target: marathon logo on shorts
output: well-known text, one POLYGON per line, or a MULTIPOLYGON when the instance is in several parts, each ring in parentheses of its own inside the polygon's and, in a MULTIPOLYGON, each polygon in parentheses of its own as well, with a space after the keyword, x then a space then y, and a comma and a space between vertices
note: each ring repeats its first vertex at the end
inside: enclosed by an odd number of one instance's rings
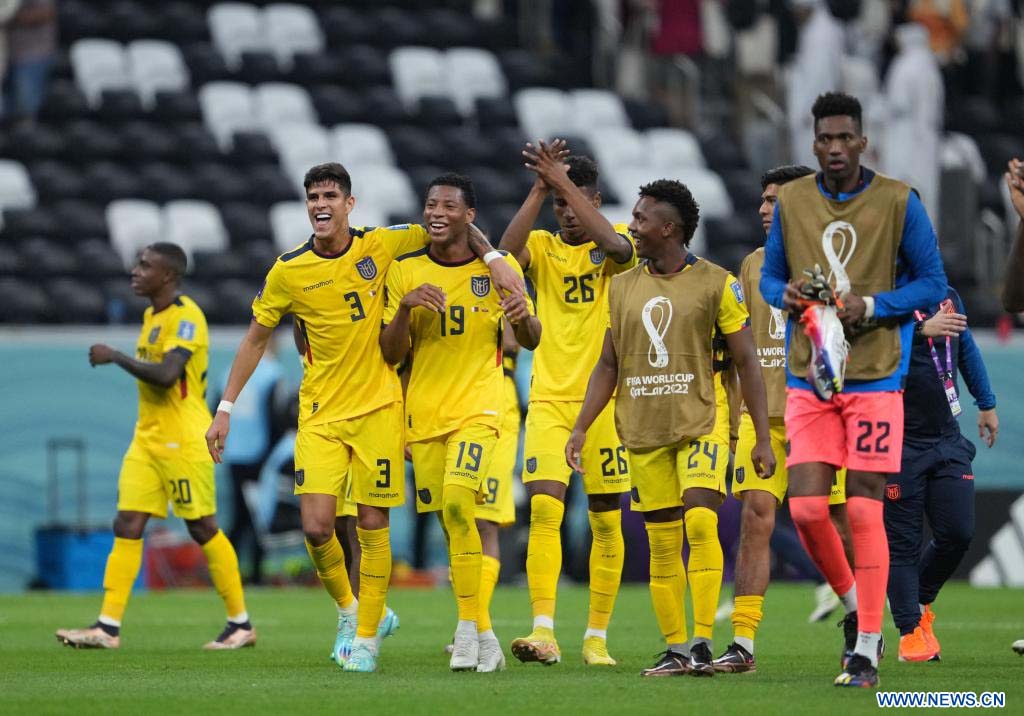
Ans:
POLYGON ((600 265, 605 259, 605 254, 603 250, 599 248, 595 248, 590 250, 589 257, 592 263, 596 265, 600 265))
POLYGON ((535 473, 537 468, 537 461, 536 457, 531 457, 526 460, 526 468, 527 472, 531 473, 535 473))
POLYGON ((738 484, 742 484, 745 478, 745 467, 740 467, 735 470, 735 480, 738 484))
POLYGON ((430 490, 425 488, 417 490, 417 494, 421 503, 425 505, 431 504, 432 500, 432 496, 430 490))
POLYGON ((296 486, 302 486, 304 483, 304 469, 300 469, 295 471, 295 482, 296 486))
POLYGON ((368 256, 355 263, 358 272, 361 277, 367 280, 371 280, 377 276, 377 267, 372 257, 368 256))
POLYGON ((474 295, 483 298, 490 292, 490 276, 473 276, 471 279, 471 289, 474 295))
POLYGON ((161 326, 155 326, 151 331, 148 337, 148 344, 154 344, 158 337, 161 330, 161 326))
POLYGON ((900 499, 901 493, 901 488, 899 484, 886 484, 886 497, 891 501, 896 501, 900 499))
POLYGON ((962 480, 968 480, 973 481, 974 479, 974 475, 972 474, 963 474, 962 476, 962 480))

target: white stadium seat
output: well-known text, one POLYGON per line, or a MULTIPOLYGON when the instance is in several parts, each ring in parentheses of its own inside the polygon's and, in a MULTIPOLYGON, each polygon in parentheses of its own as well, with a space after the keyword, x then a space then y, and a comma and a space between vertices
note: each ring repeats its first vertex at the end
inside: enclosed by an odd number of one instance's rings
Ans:
POLYGON ((444 64, 443 75, 447 80, 448 94, 455 102, 460 112, 466 117, 475 114, 475 100, 479 97, 504 97, 508 90, 506 79, 494 54, 488 50, 480 48, 458 47, 448 49, 444 54, 443 60, 444 64))
POLYGON ((388 212, 378 207, 357 200, 356 206, 350 215, 349 220, 350 226, 359 228, 380 227, 389 226, 388 212))
POLYGON ((552 139, 558 136, 568 136, 575 133, 576 127, 571 108, 565 93, 557 89, 542 87, 520 89, 515 95, 513 100, 519 124, 528 139, 532 141, 539 139, 552 139))
POLYGON ((395 161, 387 136, 379 126, 370 124, 356 123, 343 123, 335 126, 331 133, 331 155, 347 167, 378 164, 393 165, 395 161))
POLYGON ((257 7, 248 3, 234 2, 224 2, 211 6, 207 13, 207 21, 213 43, 231 69, 239 69, 242 51, 261 50, 267 48, 262 15, 257 7))
POLYGON ((276 203, 270 209, 269 215, 275 248, 282 253, 289 251, 295 248, 308 238, 312 232, 305 203, 301 201, 289 201, 276 203))
POLYGON ((214 134, 222 150, 227 151, 232 147, 233 134, 237 131, 246 131, 260 129, 254 101, 248 85, 235 82, 218 81, 205 84, 199 89, 198 98, 206 127, 214 134))
POLYGON ((163 90, 178 91, 189 87, 189 73, 178 47, 172 43, 160 40, 135 40, 127 46, 127 59, 133 83, 144 105, 149 108, 153 107, 155 92, 163 90))
POLYGON ((163 240, 162 217, 160 207, 154 202, 136 199, 122 199, 111 202, 107 207, 105 214, 112 246, 116 249, 127 269, 134 265, 139 251, 148 245, 163 240))
POLYGON ((178 200, 169 202, 163 207, 163 230, 164 240, 179 245, 189 258, 191 266, 194 251, 225 251, 229 246, 228 235, 220 214, 216 207, 209 202, 197 200, 178 200))
POLYGON ((599 166, 607 172, 638 168, 642 169, 648 167, 651 162, 645 138, 634 129, 620 127, 605 127, 588 131, 583 135, 590 147, 599 166))
POLYGON ((608 127, 631 127, 621 99, 611 91, 598 89, 575 89, 567 92, 571 106, 570 112, 575 119, 577 135, 595 128, 608 127))
POLYGON ((290 3, 276 3, 265 6, 262 18, 268 48, 275 53, 279 66, 286 70, 291 68, 293 55, 299 52, 323 52, 325 44, 324 35, 315 14, 309 7, 290 3))
POLYGON ((653 165, 661 169, 668 171, 683 167, 692 168, 705 168, 706 164, 699 144, 693 134, 685 130, 673 128, 653 128, 646 131, 647 153, 653 165))
POLYGON ((353 175, 353 194, 357 201, 376 208, 388 215, 395 214, 411 217, 416 213, 418 201, 410 180, 404 171, 393 166, 378 165, 361 167, 353 175))
POLYGON ((336 157, 331 150, 330 136, 326 129, 318 125, 298 123, 288 123, 269 128, 268 135, 278 153, 284 173, 293 179, 300 197, 303 191, 303 178, 310 167, 330 161, 334 161, 336 157))
POLYGON ((309 94, 305 88, 292 83, 268 82, 256 86, 253 90, 255 108, 261 124, 266 132, 279 124, 288 123, 318 124, 318 119, 309 94))
POLYGON ((7 209, 25 209, 35 207, 37 200, 37 195, 26 168, 21 162, 8 159, 0 159, 0 210, 7 209))
POLYGON ((394 82, 395 91, 408 110, 415 110, 419 99, 425 96, 448 96, 448 90, 444 75, 445 69, 441 52, 433 48, 412 46, 398 48, 392 51, 388 59, 389 65, 394 82))
POLYGON ((131 78, 122 45, 118 41, 103 39, 79 39, 71 45, 70 56, 76 82, 92 107, 99 106, 102 92, 107 89, 127 89, 132 87, 131 78))

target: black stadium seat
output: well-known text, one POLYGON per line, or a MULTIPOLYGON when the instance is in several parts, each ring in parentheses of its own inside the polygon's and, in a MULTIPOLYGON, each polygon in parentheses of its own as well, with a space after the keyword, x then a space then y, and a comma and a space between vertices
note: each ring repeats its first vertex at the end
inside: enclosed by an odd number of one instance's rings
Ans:
POLYGON ((23 125, 3 132, 3 156, 14 158, 27 162, 43 159, 60 159, 65 158, 68 146, 62 134, 52 127, 44 125, 29 126, 23 125))
POLYGON ((126 324, 138 324, 142 319, 143 313, 149 305, 149 301, 143 297, 136 296, 131 288, 127 270, 123 276, 109 279, 103 283, 103 292, 107 302, 108 320, 113 323, 126 324))
POLYGON ((133 164, 140 164, 151 161, 174 161, 178 154, 178 141, 172 131, 164 126, 155 122, 133 121, 125 124, 120 131, 120 137, 127 147, 131 147, 127 157, 133 164))
POLYGON ((623 98, 623 104, 632 126, 639 131, 657 127, 667 127, 670 123, 666 109, 661 104, 630 98, 623 98))
POLYGON ((478 198, 478 202, 492 205, 499 204, 513 203, 522 199, 525 195, 520 189, 515 180, 506 173, 487 166, 476 166, 466 168, 466 174, 472 179, 478 198))
POLYGON ((151 162, 139 167, 139 187, 136 195, 159 203, 188 198, 199 198, 191 172, 165 162, 151 162))
POLYGON ((235 164, 250 166, 260 164, 276 163, 279 159, 276 152, 266 133, 255 131, 243 131, 233 133, 232 148, 225 158, 235 164))
POLYGON ((83 239, 90 239, 94 238, 105 239, 108 235, 108 229, 105 216, 105 209, 104 205, 76 199, 57 200, 51 209, 59 224, 60 235, 64 240, 77 242, 83 239))
POLYGON ((254 85, 261 83, 278 81, 284 78, 274 54, 266 51, 243 51, 241 55, 241 64, 233 79, 254 85))
POLYGON ((252 184, 254 199, 266 206, 282 201, 294 201, 300 199, 299 189, 289 178, 285 176, 276 164, 268 164, 249 168, 249 177, 252 184))
POLYGON ((229 279, 218 283, 216 292, 217 304, 214 323, 235 324, 248 324, 252 317, 252 302, 261 285, 250 280, 234 279, 229 279))
POLYGON ((124 267, 120 256, 117 252, 109 243, 102 239, 86 239, 84 240, 76 240, 75 244, 79 262, 79 275, 83 278, 90 280, 96 285, 100 285, 107 279, 127 276, 127 272, 124 267))
POLYGON ((366 102, 364 114, 376 124, 387 127, 402 123, 408 120, 408 116, 400 100, 391 87, 387 86, 376 86, 365 91, 364 96, 366 102))
POLYGON ((356 43, 364 43, 374 41, 378 31, 373 19, 368 13, 347 6, 331 6, 324 10, 320 16, 321 27, 323 28, 328 46, 342 47, 356 43))
POLYGON ((240 171, 228 165, 212 162, 195 165, 191 171, 192 179, 194 184, 196 195, 219 206, 230 202, 245 200, 251 195, 251 186, 244 171, 240 171))
POLYGON ((371 45, 359 44, 341 49, 338 58, 341 70, 341 74, 337 81, 347 86, 360 87, 370 87, 380 85, 391 85, 391 79, 386 55, 382 51, 371 45))
POLYGON ((99 160, 118 160, 125 157, 126 149, 124 144, 117 133, 99 123, 89 120, 78 120, 67 125, 64 132, 64 138, 67 148, 68 156, 81 164, 85 164, 99 160))
POLYGON ((73 276, 79 273, 80 268, 78 255, 69 251, 56 251, 54 239, 40 238, 30 238, 19 245, 20 253, 25 263, 25 276, 37 279, 48 279, 56 277, 73 276))
POLYGON ((444 166, 447 156, 447 150, 425 129, 412 126, 397 126, 388 131, 388 137, 398 165, 403 168, 426 165, 444 166))
POLYGON ((495 158, 492 146, 486 137, 482 136, 476 128, 468 126, 452 126, 440 128, 437 132, 438 140, 445 148, 446 165, 453 167, 464 167, 474 165, 490 165, 495 158))
POLYGON ((107 316, 106 301, 101 290, 93 284, 71 278, 59 278, 45 282, 46 290, 50 297, 55 319, 59 323, 90 324, 106 322, 107 316))
POLYGON ((267 273, 275 262, 279 253, 269 239, 265 241, 248 241, 241 250, 247 261, 247 275, 257 286, 261 285, 267 273))
POLYGON ((108 36, 123 42, 127 42, 138 39, 162 37, 162 14, 156 11, 147 3, 139 2, 135 0, 117 0, 108 7, 108 20, 110 24, 110 28, 108 36))
POLYGON ((9 242, 34 237, 57 238, 60 233, 59 221, 50 211, 40 208, 30 208, 28 209, 3 209, 3 218, 2 235, 5 242, 9 242))
POLYGON ((167 122, 183 122, 202 121, 201 109, 196 96, 190 89, 184 90, 158 90, 154 96, 154 106, 152 114, 161 120, 167 122))
POLYGON ((33 186, 37 189, 37 194, 49 197, 53 200, 80 198, 84 192, 85 185, 79 169, 70 163, 51 160, 33 162, 29 167, 29 172, 33 186))
POLYGON ((96 37, 109 37, 110 19, 106 8, 98 3, 87 0, 62 0, 57 4, 59 33, 60 39, 63 43, 70 43, 78 39, 96 37))
POLYGON ((241 278, 247 275, 247 263, 246 258, 242 253, 230 251, 196 251, 193 255, 193 269, 192 274, 198 279, 206 281, 241 278))
POLYGON ((237 248, 245 247, 254 242, 270 242, 272 238, 272 232, 266 207, 246 201, 227 203, 220 207, 223 222, 228 233, 232 247, 237 248))
POLYGON ((5 244, 0 241, 0 277, 17 276, 23 275, 25 266, 24 261, 20 254, 13 245, 5 244))
POLYGON ((326 126, 348 122, 362 122, 366 117, 364 101, 360 93, 355 91, 330 85, 317 85, 310 89, 311 99, 320 121, 326 126))
POLYGON ((46 322, 52 319, 53 315, 52 305, 50 300, 43 289, 33 282, 18 278, 0 278, 0 323, 15 323, 20 324, 46 322))
POLYGON ((118 123, 141 118, 144 114, 141 101, 134 89, 106 89, 101 92, 101 103, 95 114, 100 121, 110 123, 118 123))
POLYGON ((188 43, 203 41, 209 39, 209 30, 205 14, 201 8, 190 2, 177 1, 166 3, 162 9, 162 17, 160 21, 160 36, 180 46, 188 43))
POLYGON ((201 42, 188 45, 182 48, 186 66, 188 67, 192 86, 197 88, 208 82, 229 79, 232 75, 224 59, 217 49, 207 42, 201 42))
POLYGON ((215 138, 203 124, 196 122, 179 125, 176 132, 180 155, 176 160, 182 163, 192 164, 220 158, 221 154, 219 147, 215 138))
POLYGON ((499 61, 509 85, 509 89, 513 92, 524 87, 543 86, 556 86, 557 83, 547 65, 532 54, 524 50, 515 49, 501 52, 499 56, 499 61))
POLYGON ((39 120, 46 122, 66 122, 78 119, 85 119, 91 116, 92 112, 84 95, 74 82, 68 79, 54 79, 47 87, 43 102, 39 114, 39 120))
POLYGON ((478 46, 486 39, 486 29, 470 14, 447 8, 435 8, 422 14, 420 21, 426 30, 426 43, 440 49, 464 46, 478 46))
POLYGON ((293 65, 287 77, 289 81, 306 86, 325 84, 349 83, 344 63, 338 54, 326 52, 297 52, 292 57, 293 65))
POLYGON ((425 96, 419 99, 415 119, 419 125, 434 131, 441 128, 461 124, 462 118, 453 100, 449 97, 425 96))
POLYGON ((87 166, 83 175, 85 181, 84 198, 104 204, 119 198, 131 197, 140 195, 142 188, 138 175, 119 164, 107 161, 100 161, 87 166))
POLYGON ((480 128, 485 130, 503 127, 514 127, 518 125, 518 120, 515 109, 511 101, 506 97, 478 97, 475 102, 476 108, 476 117, 480 128))
POLYGON ((420 45, 426 45, 430 43, 430 34, 419 13, 396 7, 383 7, 373 15, 373 35, 374 41, 388 47, 394 47, 420 45))

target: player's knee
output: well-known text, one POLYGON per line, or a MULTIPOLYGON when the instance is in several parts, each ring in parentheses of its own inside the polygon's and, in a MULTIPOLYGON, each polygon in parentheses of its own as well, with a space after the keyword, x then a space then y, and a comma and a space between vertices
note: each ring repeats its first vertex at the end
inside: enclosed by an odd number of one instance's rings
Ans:
POLYGON ((198 520, 186 520, 186 526, 188 531, 193 540, 200 545, 204 545, 214 537, 219 529, 215 522, 212 523, 204 519, 198 520))
POLYGON ((793 521, 796 525, 805 527, 820 526, 830 520, 827 498, 805 497, 795 497, 790 499, 790 511, 793 521))
POLYGON ((742 534, 759 537, 765 540, 769 539, 774 528, 775 520, 775 505, 764 505, 763 501, 751 500, 748 496, 744 501, 741 517, 741 528, 742 534))
POLYGON ((459 501, 447 500, 443 506, 443 516, 445 527, 450 534, 465 534, 468 530, 470 521, 474 519, 474 515, 466 510, 466 506, 459 501))
POLYGON ((333 523, 321 524, 303 521, 303 532, 306 540, 313 546, 320 546, 327 543, 331 539, 334 534, 334 527, 333 523))
POLYGON ((145 524, 145 520, 139 520, 137 516, 119 512, 116 516, 113 523, 113 531, 115 536, 122 539, 142 539, 145 524))
POLYGON ((620 509, 620 503, 621 493, 614 493, 612 494, 600 494, 588 495, 588 508, 590 512, 605 512, 614 511, 620 509))

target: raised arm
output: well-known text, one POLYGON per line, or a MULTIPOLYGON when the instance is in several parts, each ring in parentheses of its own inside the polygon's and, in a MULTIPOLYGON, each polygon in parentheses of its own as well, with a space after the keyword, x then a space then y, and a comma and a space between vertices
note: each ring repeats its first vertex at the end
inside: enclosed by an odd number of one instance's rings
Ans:
POLYGON ((90 363, 93 367, 109 363, 117 365, 136 378, 150 384, 163 388, 171 388, 182 374, 186 364, 191 356, 191 352, 184 348, 176 348, 168 352, 160 363, 140 361, 133 358, 104 344, 94 344, 89 351, 89 357, 90 363))
POLYGON ((584 400, 571 435, 565 447, 566 462, 571 468, 582 475, 584 471, 580 459, 587 431, 610 400, 618 383, 618 367, 617 356, 611 334, 611 329, 606 329, 601 355, 591 374, 584 400))
POLYGON ((547 197, 548 189, 543 180, 537 177, 526 198, 506 228, 500 240, 499 247, 513 256, 524 270, 528 268, 532 257, 527 247, 527 240, 547 197))

